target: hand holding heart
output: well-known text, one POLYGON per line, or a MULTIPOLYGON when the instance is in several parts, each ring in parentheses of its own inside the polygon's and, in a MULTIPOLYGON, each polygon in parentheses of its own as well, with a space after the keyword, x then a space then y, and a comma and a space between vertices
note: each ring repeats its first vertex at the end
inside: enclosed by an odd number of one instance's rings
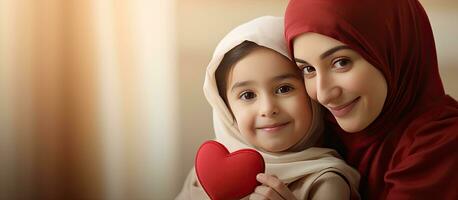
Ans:
POLYGON ((257 151, 250 149, 244 149, 229 153, 227 149, 221 144, 215 141, 206 141, 199 149, 196 158, 196 171, 199 181, 206 192, 212 200, 223 200, 240 199, 250 194, 250 199, 273 199, 271 200, 282 199, 294 200, 296 199, 288 187, 275 176, 264 174, 265 166, 263 158, 257 151))
POLYGON ((288 187, 280 180, 275 176, 270 175, 261 173, 256 176, 256 179, 264 185, 256 186, 255 190, 249 197, 250 200, 264 199, 277 200, 297 200, 297 199, 288 187))

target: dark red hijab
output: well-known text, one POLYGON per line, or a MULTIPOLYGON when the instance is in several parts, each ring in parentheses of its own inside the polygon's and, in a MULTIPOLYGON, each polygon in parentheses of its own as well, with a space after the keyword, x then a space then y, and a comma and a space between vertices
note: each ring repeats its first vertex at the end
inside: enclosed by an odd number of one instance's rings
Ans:
POLYGON ((332 132, 337 135, 344 147, 345 160, 360 171, 362 177, 360 193, 364 199, 457 199, 458 175, 457 154, 458 146, 458 102, 445 94, 439 75, 434 38, 426 12, 417 0, 290 0, 285 15, 285 38, 291 52, 293 39, 304 32, 315 32, 334 38, 350 46, 384 74, 388 87, 388 94, 382 112, 370 126, 358 133, 346 133, 338 126, 333 117, 329 116, 329 126, 334 128, 332 132))

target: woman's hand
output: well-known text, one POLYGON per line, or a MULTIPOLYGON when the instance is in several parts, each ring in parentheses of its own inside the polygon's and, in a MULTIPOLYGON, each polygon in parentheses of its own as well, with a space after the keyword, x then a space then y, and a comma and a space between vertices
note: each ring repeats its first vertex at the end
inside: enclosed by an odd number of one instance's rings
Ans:
POLYGON ((271 175, 260 173, 256 177, 259 182, 263 184, 263 185, 256 187, 255 190, 249 197, 250 200, 297 200, 296 198, 288 187, 280 180, 276 177, 271 175))

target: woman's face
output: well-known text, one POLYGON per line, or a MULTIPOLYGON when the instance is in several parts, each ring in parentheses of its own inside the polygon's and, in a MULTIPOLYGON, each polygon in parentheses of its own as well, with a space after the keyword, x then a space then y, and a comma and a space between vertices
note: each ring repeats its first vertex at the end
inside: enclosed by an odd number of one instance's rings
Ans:
POLYGON ((387 94, 387 84, 385 78, 379 70, 369 63, 360 55, 344 44, 332 38, 316 33, 305 33, 295 38, 293 45, 296 64, 303 71, 306 88, 308 93, 312 99, 316 100, 325 107, 333 114, 341 128, 347 132, 358 132, 369 126, 378 116, 382 110, 387 94))
POLYGON ((295 64, 282 55, 272 50, 265 48, 257 48, 242 59, 234 66, 229 74, 227 82, 228 87, 226 92, 229 105, 235 117, 239 130, 244 138, 253 145, 266 151, 273 152, 278 152, 286 150, 299 142, 306 134, 310 126, 312 116, 309 101, 301 75, 295 64))

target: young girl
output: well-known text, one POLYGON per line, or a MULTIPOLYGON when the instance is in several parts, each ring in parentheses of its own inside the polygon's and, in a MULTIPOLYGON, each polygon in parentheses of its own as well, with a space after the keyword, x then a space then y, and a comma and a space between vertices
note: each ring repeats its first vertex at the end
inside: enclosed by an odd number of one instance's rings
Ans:
POLYGON ((343 145, 342 152, 347 162, 358 169, 362 176, 360 191, 363 199, 457 199, 458 169, 457 159, 458 105, 457 101, 445 93, 440 79, 432 30, 425 11, 417 0, 389 0, 383 1, 369 0, 365 1, 349 0, 345 1, 337 0, 291 0, 286 10, 285 23, 285 34, 287 42, 298 66, 303 71, 306 88, 309 95, 329 110, 328 117, 330 126, 334 126, 332 138, 339 138, 343 145))
MULTIPOLYGON (((231 152, 244 148, 256 149, 263 156, 266 166, 265 174, 258 174, 257 179, 262 184, 247 198, 254 199, 358 199, 357 189, 359 178, 358 173, 338 158, 334 150, 330 149, 311 147, 319 142, 323 127, 318 104, 312 104, 306 93, 301 73, 288 57, 288 53, 283 40, 283 18, 273 17, 261 17, 240 26, 229 33, 219 44, 207 69, 204 90, 207 99, 213 108, 214 126, 217 141, 225 145, 231 152)), ((198 182, 194 169, 192 169, 177 199, 209 199, 198 182)))

